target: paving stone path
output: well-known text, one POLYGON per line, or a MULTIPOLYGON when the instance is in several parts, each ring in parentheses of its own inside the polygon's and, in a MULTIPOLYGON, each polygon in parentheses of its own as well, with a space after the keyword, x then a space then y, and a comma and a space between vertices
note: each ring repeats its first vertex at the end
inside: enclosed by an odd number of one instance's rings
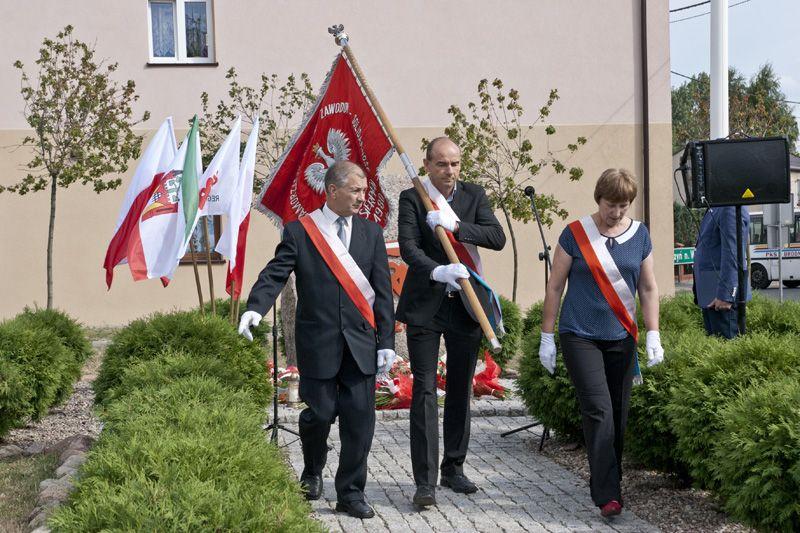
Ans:
MULTIPOLYGON (((362 521, 334 511, 336 500, 333 478, 338 464, 338 427, 331 428, 330 442, 333 446, 323 476, 325 487, 324 497, 313 503, 314 516, 330 530, 349 532, 417 532, 476 531, 496 533, 503 531, 565 532, 573 531, 640 532, 659 531, 657 527, 642 520, 626 509, 622 515, 607 520, 602 518, 590 498, 586 482, 538 453, 540 427, 501 439, 501 432, 532 422, 518 401, 475 400, 473 404, 472 437, 465 472, 479 487, 479 491, 471 495, 457 494, 446 488, 436 487, 437 506, 419 512, 410 502, 415 491, 409 458, 408 411, 379 412, 369 464, 366 498, 376 511, 376 517, 362 521)), ((281 431, 280 443, 286 446, 293 467, 299 475, 302 469, 302 455, 299 442, 290 434, 281 431)), ((282 410, 281 422, 288 421, 287 426, 296 428, 297 411, 282 410)))

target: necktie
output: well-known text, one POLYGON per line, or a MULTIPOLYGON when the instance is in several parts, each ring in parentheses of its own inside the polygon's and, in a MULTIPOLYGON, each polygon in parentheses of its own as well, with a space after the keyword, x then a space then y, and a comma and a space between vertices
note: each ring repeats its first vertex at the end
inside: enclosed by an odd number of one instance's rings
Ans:
POLYGON ((346 235, 345 226, 347 222, 344 217, 340 217, 335 221, 338 227, 337 234, 342 243, 347 247, 347 242, 346 235))

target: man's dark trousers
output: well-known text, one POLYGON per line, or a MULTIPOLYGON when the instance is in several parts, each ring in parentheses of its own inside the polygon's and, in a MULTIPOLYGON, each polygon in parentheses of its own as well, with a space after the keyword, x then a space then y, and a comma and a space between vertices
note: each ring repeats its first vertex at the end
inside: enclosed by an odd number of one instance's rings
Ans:
POLYGON ((734 304, 729 310, 718 310, 707 308, 702 309, 702 313, 705 329, 708 335, 714 335, 723 337, 727 339, 732 339, 739 334, 737 309, 734 304))
POLYGON ((366 375, 361 372, 345 343, 344 354, 338 374, 330 379, 319 379, 304 377, 301 373, 300 382, 300 397, 309 406, 301 412, 299 419, 299 429, 304 459, 304 475, 321 475, 327 459, 327 440, 331 425, 338 415, 341 447, 335 482, 338 501, 343 502, 362 500, 367 476, 367 460, 374 432, 375 422, 374 400, 375 392, 375 375, 366 375))
POLYGON ((440 337, 444 335, 447 358, 446 389, 443 426, 444 456, 440 468, 443 475, 463 474, 463 466, 467 452, 470 434, 470 406, 472 381, 482 334, 479 326, 468 314, 458 294, 453 292, 450 296, 445 296, 439 309, 427 326, 407 326, 407 337, 411 369, 414 377, 412 401, 410 415, 410 442, 414 480, 417 485, 436 485, 438 473, 438 404, 436 390, 436 380, 440 337))

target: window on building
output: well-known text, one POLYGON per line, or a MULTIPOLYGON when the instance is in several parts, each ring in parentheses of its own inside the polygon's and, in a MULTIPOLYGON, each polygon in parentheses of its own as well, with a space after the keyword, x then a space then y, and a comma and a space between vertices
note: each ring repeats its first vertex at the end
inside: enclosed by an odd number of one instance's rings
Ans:
POLYGON ((211 263, 221 263, 225 261, 223 257, 219 253, 214 251, 218 238, 221 234, 221 217, 217 215, 210 218, 206 217, 201 217, 192 235, 191 241, 184 256, 180 259, 180 264, 192 264, 192 252, 194 249, 195 259, 198 263, 207 263, 206 244, 204 233, 204 220, 208 218, 209 244, 208 248, 211 250, 211 263))
POLYGON ((212 0, 195 1, 181 0, 148 0, 148 15, 150 63, 168 64, 197 63, 215 63, 212 6, 212 0))

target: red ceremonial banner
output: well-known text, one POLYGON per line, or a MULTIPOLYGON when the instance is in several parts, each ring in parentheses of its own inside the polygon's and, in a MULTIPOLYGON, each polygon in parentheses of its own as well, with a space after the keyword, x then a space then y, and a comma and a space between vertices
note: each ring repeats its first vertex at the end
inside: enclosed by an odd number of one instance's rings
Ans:
POLYGON ((313 108, 308 114, 273 171, 256 203, 257 208, 266 214, 277 217, 285 224, 321 207, 324 202, 324 173, 335 161, 348 160, 359 164, 365 171, 368 183, 366 198, 359 215, 385 226, 389 207, 380 185, 378 174, 394 151, 392 145, 362 90, 346 59, 340 54, 336 58, 313 108))

